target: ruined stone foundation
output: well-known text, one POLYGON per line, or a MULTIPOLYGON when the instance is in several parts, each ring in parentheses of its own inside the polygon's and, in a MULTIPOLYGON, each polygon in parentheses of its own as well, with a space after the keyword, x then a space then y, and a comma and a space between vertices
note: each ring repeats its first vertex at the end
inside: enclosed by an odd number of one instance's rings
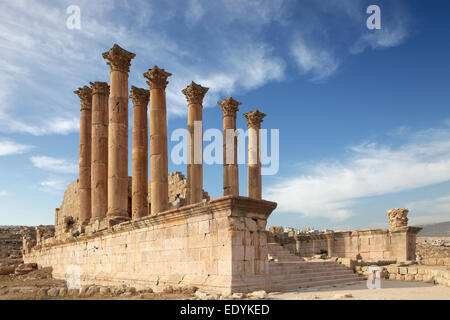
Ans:
POLYGON ((82 284, 117 285, 122 283, 138 288, 151 287, 156 291, 166 285, 192 285, 205 290, 225 293, 242 292, 267 288, 270 281, 267 256, 267 233, 265 229, 267 218, 277 205, 272 202, 236 196, 228 196, 163 212, 155 216, 147 216, 140 219, 121 223, 89 235, 82 235, 69 241, 57 241, 54 237, 43 241, 42 246, 25 251, 24 262, 36 262, 40 267, 53 266, 53 278, 68 280, 79 275, 82 284))

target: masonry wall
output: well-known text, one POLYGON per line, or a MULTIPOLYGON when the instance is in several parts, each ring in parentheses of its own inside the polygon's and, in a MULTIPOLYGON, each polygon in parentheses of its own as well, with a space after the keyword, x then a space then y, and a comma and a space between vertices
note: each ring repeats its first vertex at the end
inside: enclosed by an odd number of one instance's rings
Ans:
POLYGON ((206 290, 228 293, 264 289, 267 284, 268 267, 267 254, 267 233, 265 229, 267 218, 276 206, 274 202, 229 196, 164 212, 160 214, 122 223, 88 236, 81 236, 68 242, 62 242, 54 238, 44 240, 42 245, 26 251, 24 255, 25 262, 36 262, 40 267, 52 266, 54 278, 68 280, 80 274, 81 284, 117 285, 123 283, 139 288, 150 287, 157 291, 166 285, 193 285, 206 290))
MULTIPOLYGON (((79 217, 78 185, 78 179, 70 184, 65 191, 62 203, 60 207, 55 209, 55 231, 56 237, 61 239, 66 238, 66 234, 71 234, 79 229, 78 221, 79 217), (65 220, 66 217, 70 217, 73 222, 73 225, 68 227, 65 220)), ((169 208, 175 208, 186 204, 186 199, 187 181, 184 175, 180 172, 174 172, 168 175, 169 191, 169 208)), ((129 177, 128 187, 129 211, 129 215, 131 218, 131 200, 132 194, 131 181, 131 177, 129 177)), ((149 206, 151 206, 151 188, 150 181, 148 181, 148 198, 149 206)), ((207 192, 203 190, 203 199, 209 200, 210 198, 207 192)))
POLYGON ((346 258, 369 260, 395 260, 400 261, 415 260, 416 242, 416 235, 422 228, 408 227, 403 227, 393 231, 388 229, 374 229, 339 232, 334 232, 312 235, 296 235, 284 233, 276 233, 271 235, 270 239, 281 244, 292 252, 300 256, 306 257, 310 257, 318 253, 322 250, 326 250, 330 256, 346 258))

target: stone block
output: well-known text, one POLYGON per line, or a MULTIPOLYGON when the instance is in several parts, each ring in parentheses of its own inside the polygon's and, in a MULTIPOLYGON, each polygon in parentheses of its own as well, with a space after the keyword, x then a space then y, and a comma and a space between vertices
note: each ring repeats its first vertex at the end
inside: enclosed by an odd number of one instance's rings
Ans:
POLYGON ((414 281, 415 279, 415 274, 406 274, 405 276, 405 280, 408 281, 414 281))
POLYGON ((406 275, 408 272, 408 268, 406 267, 399 267, 399 273, 402 275, 406 275))
POLYGON ((408 274, 413 274, 413 275, 418 273, 418 268, 416 267, 410 267, 406 268, 408 269, 408 274))
POLYGON ((210 221, 208 220, 204 221, 200 221, 198 225, 199 230, 199 234, 208 234, 210 231, 210 221))

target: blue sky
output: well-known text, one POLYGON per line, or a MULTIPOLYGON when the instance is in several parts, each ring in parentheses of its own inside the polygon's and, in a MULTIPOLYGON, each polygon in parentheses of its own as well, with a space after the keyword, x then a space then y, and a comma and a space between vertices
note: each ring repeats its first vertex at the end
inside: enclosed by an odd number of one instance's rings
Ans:
MULTIPOLYGON (((65 187, 77 177, 78 165, 79 99, 72 91, 93 81, 109 81, 109 68, 100 55, 115 43, 137 54, 131 65, 129 86, 147 87, 142 74, 155 64, 172 73, 167 89, 168 133, 186 126, 186 100, 180 91, 193 80, 209 88, 204 103, 204 128, 221 128, 221 113, 216 101, 231 96, 242 102, 237 122, 238 127, 246 128, 243 113, 257 108, 267 114, 262 127, 280 129, 280 168, 276 175, 263 177, 263 198, 278 202, 278 207, 269 220, 272 225, 342 229, 351 229, 387 226, 386 210, 395 207, 408 207, 411 224, 426 223, 450 220, 450 26, 448 21, 449 1, 291 1, 287 0, 249 1, 25 1, 2 1, 0 18, 0 224, 53 224, 54 208, 60 205, 65 187), (381 30, 368 30, 366 8, 373 3, 381 7, 381 30), (66 8, 77 4, 81 9, 81 30, 68 30, 66 8)), ((218 165, 204 166, 205 188, 213 198, 222 195, 222 167, 218 165)), ((246 196, 246 167, 240 165, 240 193, 246 196)), ((186 171, 185 166, 169 163, 169 171, 186 171)), ((169 151, 176 144, 169 141, 169 151)))

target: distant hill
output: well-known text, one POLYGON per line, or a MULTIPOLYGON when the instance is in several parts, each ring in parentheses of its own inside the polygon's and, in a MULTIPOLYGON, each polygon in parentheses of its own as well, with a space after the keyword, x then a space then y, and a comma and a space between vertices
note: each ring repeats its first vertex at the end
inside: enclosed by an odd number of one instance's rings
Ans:
POLYGON ((443 222, 439 223, 422 225, 416 225, 423 228, 419 233, 417 236, 421 237, 426 236, 434 237, 445 236, 450 237, 450 221, 446 221, 448 222, 443 222))

